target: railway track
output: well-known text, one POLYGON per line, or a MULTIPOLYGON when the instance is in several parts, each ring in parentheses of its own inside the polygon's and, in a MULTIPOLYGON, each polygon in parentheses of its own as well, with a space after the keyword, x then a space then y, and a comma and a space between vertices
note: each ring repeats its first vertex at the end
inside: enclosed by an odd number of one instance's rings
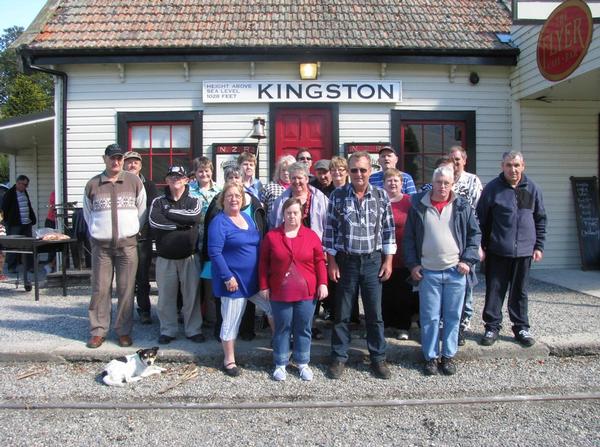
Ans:
POLYGON ((162 402, 158 403, 114 402, 0 402, 0 410, 46 410, 50 409, 61 410, 113 410, 117 409, 124 410, 237 410, 308 409, 353 408, 367 407, 371 408, 386 407, 419 407, 465 405, 499 404, 506 403, 522 403, 566 401, 589 401, 600 400, 600 391, 591 393, 551 394, 512 395, 500 396, 487 396, 435 399, 364 400, 356 401, 307 401, 279 402, 195 403, 162 402))

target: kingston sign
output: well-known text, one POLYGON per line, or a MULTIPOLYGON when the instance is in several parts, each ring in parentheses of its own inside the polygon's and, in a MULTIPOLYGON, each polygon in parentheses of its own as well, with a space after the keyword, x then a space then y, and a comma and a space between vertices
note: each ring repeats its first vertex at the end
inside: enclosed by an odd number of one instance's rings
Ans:
POLYGON ((401 102, 402 98, 401 89, 401 81, 390 82, 372 81, 344 81, 322 82, 280 81, 203 81, 203 103, 268 102, 401 102))

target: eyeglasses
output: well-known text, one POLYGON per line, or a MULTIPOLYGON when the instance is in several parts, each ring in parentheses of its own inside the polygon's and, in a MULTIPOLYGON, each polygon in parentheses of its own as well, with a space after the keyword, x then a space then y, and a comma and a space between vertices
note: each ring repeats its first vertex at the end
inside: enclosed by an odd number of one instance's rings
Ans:
POLYGON ((298 160, 301 161, 305 161, 312 160, 312 157, 299 157, 298 160))
POLYGON ((236 199, 240 199, 243 197, 239 194, 234 194, 228 194, 224 196, 224 199, 227 200, 231 200, 235 198, 236 199))
POLYGON ((360 172, 360 173, 364 174, 367 173, 368 169, 366 168, 351 168, 350 171, 352 174, 356 174, 360 172))

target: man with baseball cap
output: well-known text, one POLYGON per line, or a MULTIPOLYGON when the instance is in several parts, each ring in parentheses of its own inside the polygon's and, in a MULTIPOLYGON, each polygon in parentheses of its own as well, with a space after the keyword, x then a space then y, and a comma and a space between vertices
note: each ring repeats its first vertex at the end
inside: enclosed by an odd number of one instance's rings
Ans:
POLYGON ((333 184, 332 177, 330 171, 330 160, 326 159, 322 159, 317 161, 314 165, 315 178, 311 180, 309 184, 320 190, 324 194, 328 197, 335 188, 333 184))
MULTIPOLYGON (((149 296, 150 290, 150 280, 149 275, 152 262, 152 236, 146 215, 146 217, 139 233, 137 249, 138 257, 138 265, 135 282, 135 292, 137 304, 137 310, 142 324, 151 324, 151 305, 149 296)), ((147 211, 148 213, 152 202, 158 195, 158 191, 154 182, 146 178, 141 174, 142 166, 142 158, 138 152, 129 151, 124 154, 124 170, 138 176, 143 183, 147 198, 147 211)))
MULTIPOLYGON (((383 189, 384 183, 384 174, 387 169, 396 168, 398 157, 392 146, 383 146, 379 151, 379 165, 381 166, 381 170, 372 174, 369 180, 370 184, 383 189)), ((401 192, 405 194, 415 194, 416 192, 414 181, 411 175, 405 172, 401 172, 402 176, 402 185, 401 192)))
POLYGON ((124 152, 118 144, 112 144, 106 147, 103 158, 106 170, 88 180, 84 193, 83 213, 91 237, 92 257, 92 294, 89 311, 91 337, 87 344, 87 348, 97 348, 103 344, 110 328, 111 312, 111 286, 114 272, 116 279, 116 288, 118 300, 114 329, 118 336, 118 344, 123 347, 131 346, 132 342, 130 335, 132 327, 133 305, 133 297, 138 260, 137 253, 137 235, 146 215, 146 192, 139 177, 123 170, 124 152))
POLYGON ((191 340, 198 343, 204 342, 205 338, 201 331, 202 319, 198 289, 199 283, 198 226, 202 218, 202 206, 199 200, 189 195, 188 177, 182 166, 170 166, 166 174, 166 186, 163 194, 153 200, 150 210, 149 223, 155 231, 157 255, 156 268, 156 278, 159 295, 157 309, 160 326, 159 344, 168 344, 177 337, 178 329, 176 290, 181 290, 183 304, 182 311, 185 335, 191 340))

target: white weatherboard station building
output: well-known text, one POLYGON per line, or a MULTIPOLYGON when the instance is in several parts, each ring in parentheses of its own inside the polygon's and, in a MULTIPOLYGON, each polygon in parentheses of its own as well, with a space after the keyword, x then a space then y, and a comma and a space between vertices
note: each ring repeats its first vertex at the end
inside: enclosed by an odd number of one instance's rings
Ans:
MULTIPOLYGON (((400 152, 400 168, 412 174, 417 183, 428 182, 435 160, 456 142, 468 148, 468 171, 477 173, 485 184, 499 173, 501 153, 512 148, 524 151, 528 174, 543 188, 549 220, 545 259, 539 267, 578 267, 580 262, 569 176, 598 176, 600 96, 600 10, 593 4, 594 32, 591 44, 579 67, 560 83, 543 80, 536 65, 536 39, 551 9, 525 22, 511 16, 508 6, 518 15, 522 1, 507 6, 494 0, 477 1, 437 2, 412 1, 424 14, 414 17, 389 1, 369 1, 370 7, 347 15, 342 9, 359 3, 350 1, 336 2, 341 10, 314 12, 310 1, 272 1, 282 12, 269 31, 264 23, 231 23, 235 17, 253 17, 226 9, 193 18, 199 29, 183 32, 180 40, 147 31, 149 20, 163 25, 166 33, 178 14, 162 15, 160 7, 152 14, 103 2, 51 1, 47 5, 17 45, 25 67, 50 71, 56 78, 54 173, 57 202, 81 200, 85 182, 103 168, 101 156, 106 145, 116 142, 143 155, 146 175, 160 182, 169 163, 186 164, 200 154, 213 158, 218 166, 241 147, 257 148, 260 178, 269 181, 276 158, 285 153, 295 153, 297 147, 309 147, 315 160, 364 148, 374 151, 382 144, 391 144, 400 152), (303 62, 315 62, 315 79, 302 79, 298 69, 303 62), (252 138, 254 119, 265 121, 265 139, 252 138), (239 33, 222 33, 226 19, 239 33), (288 20, 305 24, 298 28, 277 25, 288 20), (113 20, 127 16, 127 31, 113 20), (328 14, 338 14, 341 19, 327 22, 328 14), (375 14, 383 7, 392 12, 383 16, 375 14)), ((41 169, 24 158, 15 172, 41 176, 41 169)), ((177 29, 190 29, 180 19, 177 29)), ((232 2, 232 9, 246 7, 232 2)))

